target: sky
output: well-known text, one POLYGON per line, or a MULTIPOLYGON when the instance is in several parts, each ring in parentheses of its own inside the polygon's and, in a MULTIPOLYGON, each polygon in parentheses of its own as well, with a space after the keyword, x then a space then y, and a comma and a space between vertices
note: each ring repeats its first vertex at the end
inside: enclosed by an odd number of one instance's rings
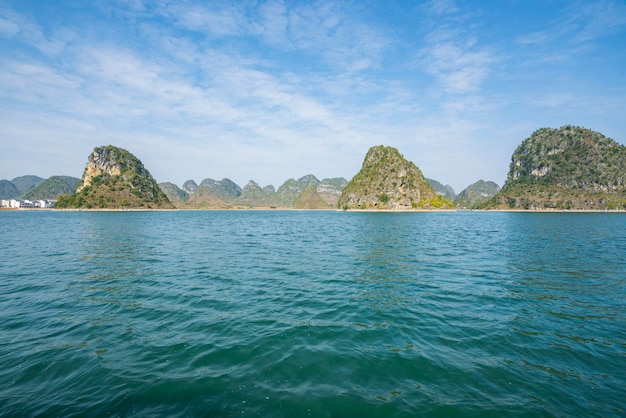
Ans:
POLYGON ((0 180, 33 173, 44 178, 54 175, 81 176, 93 147, 111 144, 128 150, 140 159, 158 182, 172 182, 180 186, 187 180, 230 178, 242 187, 250 180, 279 187, 286 179, 312 174, 319 178, 344 177, 349 180, 359 171, 368 148, 377 145, 394 146, 427 177, 452 186, 457 193, 481 178, 503 185, 514 149, 538 128, 579 125, 626 144, 626 5, 625 1, 521 0, 457 1, 364 0, 344 1, 46 0, 0 0, 0 180))

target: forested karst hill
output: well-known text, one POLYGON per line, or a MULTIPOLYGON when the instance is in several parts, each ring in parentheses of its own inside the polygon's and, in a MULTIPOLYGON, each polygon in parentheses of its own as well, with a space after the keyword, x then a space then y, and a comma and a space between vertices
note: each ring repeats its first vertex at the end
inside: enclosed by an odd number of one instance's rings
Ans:
POLYGON ((370 148, 366 155, 361 169, 350 181, 343 190, 342 195, 338 202, 338 207, 345 209, 373 209, 406 210, 421 208, 435 208, 450 207, 451 203, 435 193, 433 187, 427 182, 419 168, 413 163, 405 159, 396 148, 381 145, 370 148))
POLYGON ((89 156, 87 164, 75 194, 60 196, 56 204, 56 208, 174 208, 144 165, 133 154, 123 149, 110 145, 95 148, 89 156))
POLYGON ((506 184, 498 194, 484 204, 484 208, 560 209, 595 210, 626 209, 626 147, 599 133, 582 127, 568 125, 558 129, 543 128, 536 131, 519 145, 512 156, 506 184))

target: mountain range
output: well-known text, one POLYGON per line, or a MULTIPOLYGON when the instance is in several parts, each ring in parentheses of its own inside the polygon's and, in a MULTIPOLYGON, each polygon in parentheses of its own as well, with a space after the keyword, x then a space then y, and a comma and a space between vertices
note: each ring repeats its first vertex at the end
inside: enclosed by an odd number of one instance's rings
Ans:
POLYGON ((296 180, 292 178, 284 182, 277 190, 271 185, 263 187, 251 180, 242 188, 229 179, 216 180, 209 178, 202 180, 199 185, 193 180, 187 180, 181 188, 172 183, 160 183, 159 186, 174 205, 180 208, 273 208, 322 209, 334 208, 343 188, 348 182, 343 178, 333 178, 320 180, 311 173, 296 180))
POLYGON ((597 132, 580 127, 567 125, 558 129, 540 128, 520 144, 513 153, 506 182, 502 189, 492 181, 478 180, 457 195, 452 187, 425 177, 417 166, 403 157, 396 148, 382 146, 372 147, 366 155, 362 168, 349 182, 343 178, 328 178, 320 180, 311 174, 295 179, 288 179, 277 190, 271 185, 262 187, 251 179, 243 188, 227 178, 220 180, 205 178, 198 184, 193 180, 187 180, 181 187, 169 182, 157 184, 141 162, 126 150, 111 146, 96 148, 90 156, 82 180, 69 176, 53 176, 47 179, 32 175, 17 177, 12 180, 0 180, 0 199, 61 199, 58 207, 247 208, 278 208, 323 209, 341 207, 345 209, 382 209, 403 210, 417 208, 544 209, 603 210, 626 210, 626 147, 597 132))
POLYGON ((16 199, 41 200, 55 200, 59 195, 66 194, 70 194, 75 191, 80 179, 69 176, 53 176, 47 179, 32 175, 18 176, 12 180, 0 180, 0 199, 16 199))

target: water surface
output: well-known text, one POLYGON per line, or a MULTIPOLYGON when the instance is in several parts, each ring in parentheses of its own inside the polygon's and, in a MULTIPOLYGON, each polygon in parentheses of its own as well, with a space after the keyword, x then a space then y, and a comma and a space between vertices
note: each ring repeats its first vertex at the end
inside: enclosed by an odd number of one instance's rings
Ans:
POLYGON ((171 416, 498 416, 624 416, 626 412, 626 214, 557 213, 353 213, 306 211, 55 212, 51 211, 0 211, 0 416, 56 415, 171 416))

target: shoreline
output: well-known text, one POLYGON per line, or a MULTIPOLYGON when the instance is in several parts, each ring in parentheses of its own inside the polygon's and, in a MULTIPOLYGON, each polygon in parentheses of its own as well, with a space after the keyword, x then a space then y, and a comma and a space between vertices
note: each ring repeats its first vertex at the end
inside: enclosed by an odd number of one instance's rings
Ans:
POLYGON ((232 207, 230 208, 170 208, 166 209, 152 208, 67 208, 60 209, 54 208, 0 208, 0 211, 44 211, 67 212, 164 212, 187 211, 319 211, 327 211, 353 213, 445 213, 468 212, 490 212, 503 213, 507 212, 516 213, 620 213, 625 214, 626 210, 614 209, 615 210, 583 209, 578 210, 574 209, 463 209, 459 208, 451 209, 411 209, 403 210, 381 209, 351 209, 325 208, 313 209, 299 208, 277 207, 232 207))
POLYGON ((455 213, 459 212, 506 213, 620 213, 625 214, 626 210, 566 210, 538 209, 534 210, 520 209, 419 209, 403 210, 373 209, 348 209, 348 210, 328 208, 329 209, 308 209, 286 208, 270 208, 261 207, 257 208, 185 208, 163 209, 128 209, 118 208, 66 209, 44 208, 7 208, 7 210, 34 211, 78 212, 166 212, 189 211, 277 211, 322 212, 326 211, 331 212, 360 213, 455 213))

